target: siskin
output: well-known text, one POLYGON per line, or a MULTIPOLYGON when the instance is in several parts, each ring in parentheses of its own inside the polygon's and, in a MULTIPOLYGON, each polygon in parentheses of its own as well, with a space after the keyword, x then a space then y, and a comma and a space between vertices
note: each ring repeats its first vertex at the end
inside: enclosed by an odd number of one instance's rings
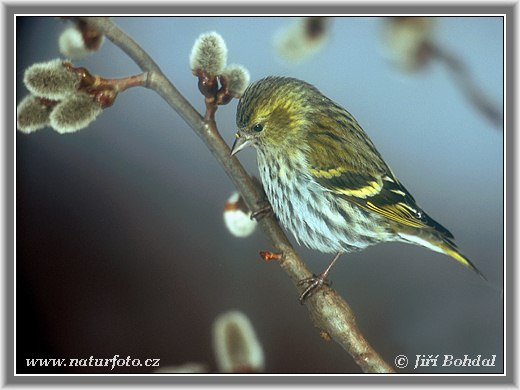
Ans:
POLYGON ((298 242, 325 253, 336 253, 334 259, 320 275, 299 282, 307 287, 300 297, 301 302, 313 291, 323 285, 332 266, 342 253, 356 251, 381 242, 395 241, 416 244, 450 256, 485 279, 480 271, 459 251, 450 232, 426 214, 396 177, 359 124, 349 112, 325 96, 313 86, 297 79, 285 77, 267 77, 249 85, 238 103, 236 119, 238 130, 232 150, 232 156, 247 146, 253 146, 257 151, 258 166, 266 194, 274 212, 285 228, 293 234, 298 242))

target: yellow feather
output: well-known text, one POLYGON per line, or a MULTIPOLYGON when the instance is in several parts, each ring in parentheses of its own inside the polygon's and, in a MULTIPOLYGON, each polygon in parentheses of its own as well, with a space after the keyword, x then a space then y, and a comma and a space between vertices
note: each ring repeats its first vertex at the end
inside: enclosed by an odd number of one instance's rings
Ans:
POLYGON ((345 170, 344 168, 339 167, 337 168, 332 168, 327 170, 319 169, 311 169, 309 170, 312 175, 318 178, 325 178, 329 179, 333 177, 337 177, 342 175, 341 174, 346 171, 345 170))
POLYGON ((371 210, 376 212, 390 219, 398 222, 408 226, 417 227, 425 227, 426 225, 414 218, 409 212, 405 210, 402 204, 397 204, 393 206, 397 209, 394 211, 391 206, 390 208, 382 208, 378 207, 371 202, 366 202, 366 206, 371 210), (400 215, 404 213, 406 215, 400 215))
POLYGON ((375 195, 379 193, 381 189, 381 184, 375 181, 370 181, 368 186, 356 189, 349 189, 341 187, 334 187, 333 189, 335 192, 349 196, 353 196, 359 198, 364 198, 375 195))
POLYGON ((466 267, 472 269, 474 269, 474 267, 466 258, 456 251, 442 244, 441 248, 445 253, 453 258, 462 264, 466 267))

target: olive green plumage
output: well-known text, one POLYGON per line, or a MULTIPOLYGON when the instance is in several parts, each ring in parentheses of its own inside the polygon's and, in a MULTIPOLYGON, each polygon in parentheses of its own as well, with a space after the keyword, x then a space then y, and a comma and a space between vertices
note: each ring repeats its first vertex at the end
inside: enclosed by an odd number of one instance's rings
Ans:
POLYGON ((260 173, 266 193, 275 213, 286 229, 290 231, 301 244, 328 253, 340 253, 358 250, 380 242, 397 241, 421 245, 435 251, 447 254, 465 266, 482 275, 477 269, 458 249, 450 232, 426 214, 396 177, 359 124, 349 112, 325 96, 313 86, 297 79, 284 77, 267 77, 252 84, 247 88, 239 102, 236 117, 238 129, 233 154, 249 145, 256 148, 260 173))

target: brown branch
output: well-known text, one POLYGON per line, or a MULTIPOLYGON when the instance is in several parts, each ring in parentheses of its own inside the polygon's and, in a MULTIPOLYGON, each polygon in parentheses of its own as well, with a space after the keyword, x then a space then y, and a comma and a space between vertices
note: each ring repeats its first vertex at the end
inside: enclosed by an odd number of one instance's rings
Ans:
POLYGON ((104 108, 111 106, 119 93, 133 87, 146 86, 148 79, 148 73, 143 73, 126 77, 113 79, 107 79, 97 75, 92 75, 86 68, 82 67, 74 68, 71 63, 65 62, 63 65, 76 74, 80 80, 80 83, 78 89, 87 93, 95 97, 95 100, 104 108))
MULTIPOLYGON (((157 92, 185 121, 203 141, 225 171, 241 194, 249 209, 254 210, 265 201, 261 191, 236 158, 230 156, 230 149, 219 133, 215 121, 211 119, 211 115, 207 115, 206 121, 165 76, 152 58, 109 18, 101 17, 81 18, 101 32, 140 66, 143 71, 149 73, 145 86, 157 92)), ((306 300, 306 305, 314 324, 342 346, 354 359, 364 372, 379 373, 390 373, 395 372, 366 341, 356 324, 354 315, 349 305, 333 289, 325 287, 306 300)), ((298 289, 298 281, 313 276, 295 251, 274 217, 267 216, 259 221, 259 225, 276 249, 284 255, 280 265, 298 289)))

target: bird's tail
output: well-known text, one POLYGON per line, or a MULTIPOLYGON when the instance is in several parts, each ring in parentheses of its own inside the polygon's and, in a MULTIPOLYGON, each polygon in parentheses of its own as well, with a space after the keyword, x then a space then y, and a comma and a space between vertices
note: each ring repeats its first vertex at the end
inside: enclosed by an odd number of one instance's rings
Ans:
POLYGON ((445 239, 439 244, 439 248, 446 254, 450 256, 466 267, 472 270, 478 274, 483 280, 487 281, 487 279, 482 273, 468 258, 463 255, 454 243, 447 239, 445 239))
POLYGON ((435 233, 425 235, 425 234, 418 235, 398 234, 405 240, 428 248, 437 252, 443 253, 453 258, 466 267, 477 273, 483 280, 487 281, 487 279, 477 267, 466 257, 462 254, 454 242, 447 235, 435 230, 435 233))

